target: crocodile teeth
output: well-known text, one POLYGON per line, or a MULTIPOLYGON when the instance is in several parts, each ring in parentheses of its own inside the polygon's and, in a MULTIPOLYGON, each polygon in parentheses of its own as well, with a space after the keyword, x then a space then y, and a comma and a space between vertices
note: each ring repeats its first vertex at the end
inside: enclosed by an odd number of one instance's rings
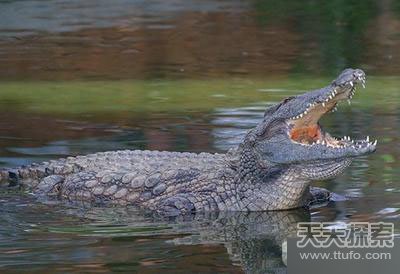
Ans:
POLYGON ((366 139, 367 142, 369 142, 369 136, 367 136, 366 139))
POLYGON ((322 106, 325 107, 325 103, 323 101, 322 106))
POLYGON ((353 87, 354 83, 353 85, 353 82, 350 82, 351 87, 353 87))

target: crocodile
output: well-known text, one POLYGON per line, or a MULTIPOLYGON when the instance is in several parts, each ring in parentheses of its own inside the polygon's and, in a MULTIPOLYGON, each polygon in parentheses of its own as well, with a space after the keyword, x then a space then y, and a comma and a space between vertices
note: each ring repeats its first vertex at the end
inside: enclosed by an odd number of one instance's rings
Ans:
POLYGON ((110 205, 133 206, 158 212, 169 215, 178 215, 193 212, 216 211, 263 211, 284 210, 308 206, 313 203, 330 201, 332 194, 327 190, 310 186, 312 181, 328 179, 338 175, 349 166, 354 158, 372 153, 376 150, 377 141, 370 142, 369 138, 353 140, 349 137, 335 138, 321 128, 318 120, 326 113, 335 111, 339 102, 352 99, 358 85, 365 87, 366 74, 360 69, 345 69, 338 77, 327 86, 304 94, 289 97, 274 105, 267 107, 262 120, 255 128, 249 130, 240 144, 223 154, 132 150, 101 152, 83 156, 69 157, 0 171, 0 180, 11 185, 22 186, 38 197, 56 199, 85 205, 104 206, 110 205))

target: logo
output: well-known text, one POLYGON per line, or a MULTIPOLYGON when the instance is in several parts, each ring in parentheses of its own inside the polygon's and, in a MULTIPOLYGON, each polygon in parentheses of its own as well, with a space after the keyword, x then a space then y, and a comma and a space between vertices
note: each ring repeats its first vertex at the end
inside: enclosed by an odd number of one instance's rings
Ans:
POLYGON ((392 248, 394 245, 394 223, 379 222, 375 223, 363 222, 353 222, 346 224, 340 224, 332 222, 301 222, 297 224, 297 237, 301 238, 297 242, 297 248, 303 248, 309 244, 317 248, 324 248, 329 247, 334 244, 338 247, 349 248, 383 248, 387 247, 392 248))

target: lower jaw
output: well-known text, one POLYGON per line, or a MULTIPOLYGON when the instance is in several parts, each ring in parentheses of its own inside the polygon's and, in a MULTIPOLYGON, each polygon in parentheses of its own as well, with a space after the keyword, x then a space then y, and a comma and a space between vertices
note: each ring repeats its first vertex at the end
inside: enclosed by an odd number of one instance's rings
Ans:
POLYGON ((302 169, 302 175, 307 178, 311 181, 331 179, 337 176, 343 172, 347 167, 351 165, 352 161, 352 158, 342 158, 340 159, 336 159, 328 160, 318 163, 315 162, 303 165, 302 169))

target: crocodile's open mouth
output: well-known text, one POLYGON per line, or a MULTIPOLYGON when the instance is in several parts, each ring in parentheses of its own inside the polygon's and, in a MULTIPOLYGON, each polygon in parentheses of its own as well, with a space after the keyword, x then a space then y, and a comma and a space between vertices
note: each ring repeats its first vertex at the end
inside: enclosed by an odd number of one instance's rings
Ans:
POLYGON ((348 100, 349 103, 356 91, 357 85, 360 84, 365 88, 365 74, 362 71, 358 74, 354 74, 352 78, 339 84, 333 83, 327 91, 317 98, 316 98, 314 102, 308 104, 307 108, 301 113, 288 120, 289 128, 289 135, 292 141, 307 146, 311 146, 315 144, 325 145, 331 148, 341 148, 350 147, 359 148, 371 146, 375 146, 377 141, 369 142, 369 137, 362 140, 353 140, 347 136, 336 138, 327 133, 322 130, 318 122, 321 117, 326 113, 336 111, 337 105, 339 101, 348 100))

